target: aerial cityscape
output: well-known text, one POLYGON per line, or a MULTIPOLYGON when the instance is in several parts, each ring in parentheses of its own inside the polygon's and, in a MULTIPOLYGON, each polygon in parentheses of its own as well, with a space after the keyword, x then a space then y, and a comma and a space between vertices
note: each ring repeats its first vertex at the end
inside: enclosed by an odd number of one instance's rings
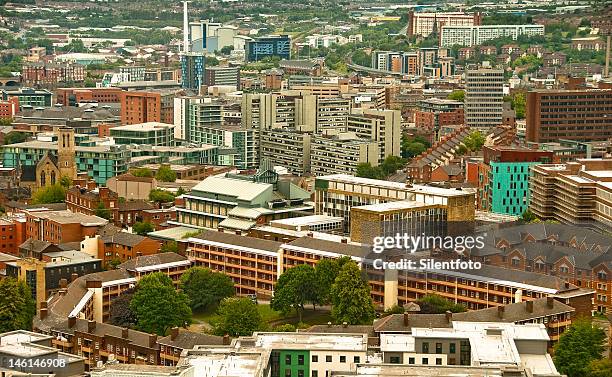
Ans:
POLYGON ((612 377, 612 0, 0 0, 0 377, 612 377))

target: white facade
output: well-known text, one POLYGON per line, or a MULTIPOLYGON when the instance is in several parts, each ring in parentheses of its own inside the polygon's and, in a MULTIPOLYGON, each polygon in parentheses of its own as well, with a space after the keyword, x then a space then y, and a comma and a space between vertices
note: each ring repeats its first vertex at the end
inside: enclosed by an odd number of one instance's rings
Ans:
POLYGON ((501 37, 511 37, 514 41, 521 35, 533 36, 538 35, 544 35, 544 25, 484 25, 482 26, 443 26, 441 29, 440 42, 440 46, 445 47, 450 47, 454 45, 468 46, 468 47, 480 45, 489 40, 501 37))

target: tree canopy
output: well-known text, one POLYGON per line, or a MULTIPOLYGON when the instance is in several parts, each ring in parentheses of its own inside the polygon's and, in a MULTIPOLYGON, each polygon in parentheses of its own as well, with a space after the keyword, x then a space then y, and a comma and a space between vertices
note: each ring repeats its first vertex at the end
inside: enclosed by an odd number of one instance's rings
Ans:
POLYGON ((61 184, 57 183, 56 184, 40 188, 36 191, 34 193, 32 197, 32 204, 38 204, 61 203, 65 201, 66 195, 66 189, 61 184))
POLYGON ((203 311, 213 305, 217 305, 222 299, 233 296, 235 292, 233 280, 228 276, 219 272, 215 272, 207 268, 197 267, 192 267, 185 272, 181 277, 180 282, 180 287, 189 299, 192 311, 203 311))
POLYGON ((154 231, 155 230, 153 224, 147 221, 148 222, 137 222, 133 225, 132 229, 134 233, 145 236, 149 233, 154 231))
POLYGON ((592 376, 589 373, 589 364, 594 361, 601 359, 604 348, 604 343, 606 336, 602 329, 593 326, 590 320, 586 319, 579 319, 573 323, 561 336, 554 350, 554 362, 559 372, 568 375, 568 377, 583 377, 592 376))
POLYGON ((340 270, 344 264, 351 260, 350 257, 346 256, 338 259, 320 259, 315 266, 315 273, 317 285, 317 301, 323 305, 331 303, 331 289, 338 275, 340 270))
POLYGON ((450 93, 447 97, 447 99, 463 102, 464 102, 465 96, 465 91, 461 90, 454 90, 454 91, 450 93))
POLYGON ((149 177, 153 177, 153 173, 150 168, 142 167, 144 168, 140 168, 131 170, 131 174, 134 176, 139 177, 144 177, 148 178, 149 177))
POLYGON ((262 324, 262 319, 256 304, 248 298, 227 298, 222 300, 217 311, 219 316, 213 324, 214 333, 222 336, 227 334, 231 336, 239 336, 250 335, 261 328, 262 324))
POLYGON ((317 284, 315 270, 311 265, 303 264, 288 269, 281 274, 275 286, 274 296, 271 301, 270 305, 272 309, 279 311, 286 315, 293 309, 297 311, 300 323, 302 318, 304 307, 307 303, 317 304, 317 284))
POLYGON ((161 189, 154 189, 150 191, 149 196, 149 200, 153 202, 162 203, 166 203, 174 201, 174 196, 171 192, 161 189))
POLYGON ((419 155, 425 151, 430 145, 429 141, 421 136, 409 137, 403 134, 401 141, 401 156, 405 159, 412 158, 419 155))
POLYGON ((356 168, 356 173, 354 174, 358 177, 374 179, 384 179, 382 171, 379 167, 374 167, 368 162, 366 163, 359 163, 356 168))
POLYGON ((364 279, 358 266, 353 260, 343 265, 331 289, 332 312, 332 316, 336 323, 361 324, 371 324, 375 316, 375 308, 370 293, 370 287, 368 282, 364 279))
POLYGON ((109 312, 109 323, 116 326, 133 328, 137 322, 137 317, 130 307, 130 303, 134 295, 134 289, 129 289, 116 298, 111 301, 109 312))
MULTIPOLYGON (((4 138, 4 144, 7 145, 23 142, 27 140, 27 136, 26 134, 21 132, 11 131, 4 138)), ((10 121, 9 124, 10 126, 10 121)))
POLYGON ((156 177, 157 180, 163 182, 175 182, 177 178, 176 172, 172 170, 170 166, 168 165, 161 165, 157 172, 156 177))
POLYGON ((32 326, 32 320, 35 315, 36 309, 36 305, 32 296, 30 287, 23 281, 18 281, 13 278, 0 279, 0 333, 12 331, 20 329, 25 330, 31 330, 32 326))
POLYGON ((468 310, 464 305, 453 303, 455 302, 450 301, 443 297, 436 294, 428 294, 417 300, 417 304, 420 306, 421 310, 420 312, 426 314, 441 314, 450 311, 454 313, 464 312, 468 310))
POLYGON ((604 359, 594 360, 589 363, 588 368, 588 377, 608 377, 612 376, 612 360, 608 358, 604 359))
POLYGON ((482 133, 476 130, 469 134, 463 141, 463 143, 468 150, 473 151, 477 151, 481 149, 485 142, 485 138, 482 134, 482 133))
POLYGON ((94 214, 99 217, 109 220, 110 220, 111 216, 111 212, 110 209, 106 208, 103 202, 99 202, 94 214))
POLYGON ((191 322, 192 311, 189 306, 189 298, 183 293, 175 290, 171 279, 160 271, 152 274, 145 276, 138 282, 134 296, 130 303, 130 308, 134 313, 137 319, 136 327, 141 331, 157 334, 163 336, 166 334, 167 330, 173 327, 185 326, 191 322))
POLYGON ((171 252, 178 253, 179 251, 178 243, 177 242, 172 240, 173 241, 167 241, 164 243, 163 244, 160 249, 160 252, 164 253, 165 252, 171 252))
POLYGON ((397 156, 389 155, 383 161, 379 166, 373 166, 369 163, 361 163, 357 165, 356 176, 365 178, 378 179, 384 179, 393 174, 404 166, 405 162, 403 158, 397 156))

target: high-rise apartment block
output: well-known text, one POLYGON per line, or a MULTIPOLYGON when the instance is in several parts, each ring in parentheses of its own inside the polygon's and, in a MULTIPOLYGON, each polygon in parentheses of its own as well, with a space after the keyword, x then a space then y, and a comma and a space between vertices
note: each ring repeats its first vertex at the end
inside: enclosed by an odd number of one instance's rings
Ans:
POLYGON ((337 97, 322 98, 316 95, 308 94, 302 94, 296 91, 289 91, 278 94, 244 94, 242 100, 242 125, 249 128, 268 129, 277 123, 289 127, 303 126, 303 130, 312 132, 333 129, 343 130, 346 126, 346 121, 351 105, 351 100, 337 97))
POLYGON ((368 138, 360 138, 353 132, 339 132, 336 130, 330 130, 329 132, 313 135, 311 143, 311 171, 315 176, 330 174, 355 174, 357 169, 357 165, 364 163, 369 163, 373 166, 378 166, 380 158, 379 142, 368 138))
POLYGON ((466 88, 465 101, 465 124, 470 127, 485 128, 492 128, 503 124, 503 95, 504 75, 503 70, 486 67, 482 67, 477 69, 468 69, 465 73, 466 88))
POLYGON ((467 14, 460 12, 430 13, 424 12, 418 12, 410 11, 408 15, 408 19, 407 36, 428 36, 435 31, 438 32, 442 26, 468 26, 481 25, 482 21, 482 17, 480 13, 471 14, 467 14))
POLYGON ((515 41, 520 35, 531 36, 544 35, 544 25, 485 25, 481 26, 442 26, 440 33, 440 47, 451 47, 455 45, 466 46, 468 47, 481 45, 485 42, 494 39, 502 37, 510 37, 515 41))
POLYGON ((576 161, 563 164, 544 164, 533 167, 533 175, 530 181, 531 199, 529 209, 542 220, 554 220, 569 224, 593 224, 597 222, 602 223, 608 226, 612 225, 612 168, 612 159, 579 159, 576 161))
POLYGON ((234 86, 239 89, 240 85, 240 67, 209 67, 205 68, 204 75, 204 85, 210 86, 223 85, 227 85, 234 86))
POLYGON ((289 172, 298 176, 302 176, 311 170, 311 133, 303 132, 298 129, 278 128, 274 128, 260 131, 260 158, 268 160, 272 166, 280 166, 287 169, 289 172))
POLYGON ((526 137, 527 141, 539 143, 556 142, 561 139, 585 142, 596 141, 606 141, 612 138, 612 89, 555 90, 532 90, 527 93, 526 122, 526 137))
POLYGON ((364 109, 362 110, 355 110, 348 116, 347 125, 347 131, 355 133, 359 138, 368 139, 378 142, 379 148, 379 164, 388 156, 400 156, 401 130, 401 114, 399 110, 388 110, 364 109))
POLYGON ((192 90, 199 94, 200 87, 204 84, 205 58, 205 53, 189 52, 181 54, 181 84, 183 88, 192 90))

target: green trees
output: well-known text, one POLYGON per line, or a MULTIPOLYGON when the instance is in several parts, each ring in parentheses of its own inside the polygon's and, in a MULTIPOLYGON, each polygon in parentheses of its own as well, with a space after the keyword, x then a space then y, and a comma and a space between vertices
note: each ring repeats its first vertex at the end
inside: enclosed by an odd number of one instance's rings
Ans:
MULTIPOLYGON (((603 330, 597 327, 593 327, 591 321, 587 319, 580 319, 576 321, 563 333, 555 347, 554 358, 554 362, 559 372, 568 375, 568 377, 583 377, 592 376, 589 371, 590 363, 601 359, 604 348, 604 343, 606 336, 603 330)), ((606 366, 599 363, 594 363, 593 367, 597 370, 606 366)))
POLYGON ((528 209, 522 214, 521 219, 521 220, 527 223, 529 223, 533 222, 537 220, 537 217, 528 209))
POLYGON ((179 251, 178 243, 175 241, 167 241, 161 246, 160 251, 160 252, 164 253, 165 252, 169 252, 178 253, 179 251))
POLYGON ((217 304, 223 299, 235 295, 234 283, 230 277, 221 273, 214 272, 207 268, 196 267, 192 267, 181 276, 180 282, 180 286, 184 294, 189 298, 190 306, 193 311, 202 311, 211 306, 217 304))
POLYGON ((441 296, 434 294, 428 294, 421 298, 417 302, 421 309, 421 313, 428 314, 441 314, 450 311, 455 313, 468 311, 464 305, 458 304, 448 300, 441 296))
POLYGON ((192 314, 189 304, 189 299, 184 293, 176 291, 170 278, 163 273, 157 272, 144 277, 138 282, 134 296, 130 303, 130 308, 134 313, 137 319, 136 327, 142 331, 161 335, 165 335, 168 329, 173 327, 184 326, 190 323, 192 314))
POLYGON ((355 175, 358 177, 374 179, 384 179, 383 174, 379 167, 374 167, 368 162, 366 163, 361 163, 357 165, 356 171, 355 175))
POLYGON ((511 102, 511 108, 515 110, 517 120, 518 119, 525 119, 526 103, 526 98, 524 92, 517 92, 512 95, 504 97, 504 101, 511 102))
POLYGON ((272 309, 279 311, 286 315, 293 309, 297 311, 300 323, 302 320, 302 316, 305 305, 309 302, 314 305, 318 302, 317 291, 317 284, 315 270, 311 265, 302 264, 288 269, 280 276, 275 287, 274 297, 272 299, 270 305, 272 309))
POLYGON ((612 360, 608 359, 594 360, 589 363, 588 368, 588 377, 608 377, 612 376, 612 360))
POLYGON ((360 269, 353 260, 344 264, 341 269, 331 288, 331 299, 333 306, 331 315, 337 323, 347 322, 349 324, 371 324, 375 316, 375 310, 370 293, 370 288, 368 282, 362 277, 360 269))
POLYGON ((170 166, 168 165, 161 165, 157 172, 156 177, 157 180, 163 182, 175 182, 177 177, 176 172, 172 170, 170 166))
POLYGON ((155 230, 153 224, 149 222, 136 222, 133 226, 132 231, 133 229, 133 232, 139 235, 145 236, 149 233, 154 231, 155 230))
POLYGON ((59 182, 59 183, 63 188, 67 190, 72 184, 72 180, 70 177, 63 175, 65 176, 62 176, 59 182))
POLYGON ((400 157, 391 155, 386 157, 382 164, 380 166, 382 172, 386 177, 391 175, 395 173, 396 171, 402 169, 405 164, 405 160, 400 157))
POLYGON ((465 91, 461 90, 454 90, 454 91, 450 93, 447 97, 447 99, 463 102, 464 102, 465 96, 465 91))
POLYGON ((374 167, 369 163, 361 163, 357 165, 356 176, 365 178, 378 179, 384 179, 389 176, 393 174, 404 166, 405 160, 400 157, 391 155, 386 157, 384 161, 379 165, 381 166, 374 167))
POLYGON ((66 193, 66 189, 61 184, 57 183, 50 186, 43 187, 39 189, 33 194, 32 199, 32 204, 39 204, 60 203, 65 201, 66 193))
POLYGON ((463 141, 463 143, 468 150, 473 151, 477 151, 481 149, 485 142, 485 139, 483 135, 478 131, 474 131, 466 137, 463 141))
POLYGON ((23 281, 18 281, 13 278, 0 279, 0 333, 21 329, 26 330, 31 330, 32 324, 32 320, 36 311, 36 305, 32 296, 30 287, 23 281))
MULTIPOLYGON (((24 142, 27 138, 26 134, 20 132, 12 131, 7 134, 4 139, 4 144, 7 145, 24 142)), ((1 120, 4 121, 5 119, 9 121, 9 126, 10 124, 10 119, 5 118, 1 120)))
POLYGON ((174 201, 174 196, 171 192, 160 189, 154 189, 150 191, 149 198, 150 201, 160 203, 165 203, 174 201))
POLYGON ((103 202, 99 202, 99 203, 95 211, 95 215, 102 218, 109 220, 110 220, 111 216, 111 212, 110 209, 106 208, 103 202))
POLYGON ((416 156, 422 153, 432 145, 424 138, 420 136, 410 137, 403 135, 401 142, 401 155, 404 159, 408 159, 416 156))
POLYGON ((335 281, 342 266, 351 259, 348 257, 343 257, 338 259, 322 259, 318 261, 315 267, 315 274, 317 285, 317 295, 319 304, 324 305, 331 303, 331 288, 335 281))
POLYGON ((60 49, 63 51, 74 53, 80 53, 87 52, 87 50, 84 45, 83 41, 79 39, 75 39, 70 42, 70 43, 60 49))
POLYGON ((220 315, 213 325, 214 333, 222 336, 226 334, 233 336, 250 335, 262 327, 262 319, 256 304, 247 298, 225 298, 220 304, 217 313, 220 315))
POLYGON ((126 291, 116 298, 112 300, 109 311, 109 323, 116 326, 124 327, 128 327, 130 328, 135 326, 137 322, 137 318, 135 314, 130 307, 130 303, 134 295, 134 289, 129 289, 131 290, 126 291))
POLYGON ((153 177, 153 172, 148 168, 139 168, 137 169, 131 170, 131 174, 134 176, 139 177, 144 177, 148 178, 149 177, 153 177))

